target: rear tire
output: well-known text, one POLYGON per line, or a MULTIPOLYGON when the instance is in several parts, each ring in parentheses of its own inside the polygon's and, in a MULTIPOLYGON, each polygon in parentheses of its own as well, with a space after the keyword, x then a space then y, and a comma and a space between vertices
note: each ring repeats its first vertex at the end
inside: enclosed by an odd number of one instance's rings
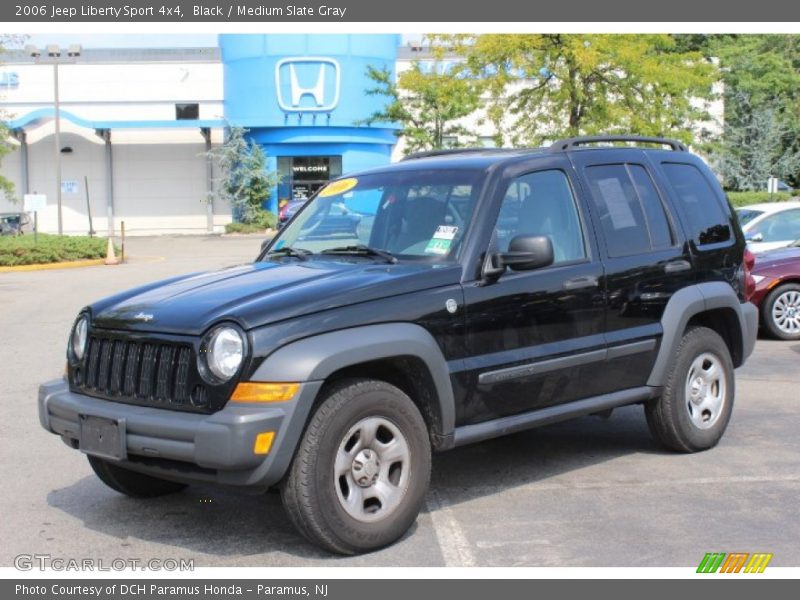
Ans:
POLYGON ((292 522, 308 540, 330 551, 342 554, 354 554, 372 551, 388 545, 400 538, 413 524, 422 506, 429 481, 431 465, 431 448, 426 425, 417 407, 408 396, 399 389, 383 381, 351 378, 332 387, 311 418, 282 488, 282 500, 292 522))
POLYGON ((727 346, 718 333, 706 327, 694 327, 687 330, 679 345, 661 397, 645 405, 647 423, 654 438, 672 450, 689 453, 709 449, 718 443, 725 431, 731 415, 734 401, 734 377, 732 360, 727 346))
POLYGON ((792 283, 779 285, 769 293, 762 304, 761 311, 761 317, 764 328, 771 337, 783 340, 800 340, 800 284, 792 283))
POLYGON ((154 477, 127 469, 95 456, 88 455, 87 457, 92 468, 100 480, 112 489, 122 494, 136 498, 144 498, 157 497, 178 492, 184 489, 186 485, 154 477))

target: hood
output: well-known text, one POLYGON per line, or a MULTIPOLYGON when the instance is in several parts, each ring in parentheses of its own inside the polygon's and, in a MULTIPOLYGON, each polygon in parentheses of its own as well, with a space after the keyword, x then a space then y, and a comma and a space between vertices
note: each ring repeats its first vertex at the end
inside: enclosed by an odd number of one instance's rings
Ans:
POLYGON ((786 247, 764 252, 756 255, 756 262, 754 268, 754 273, 758 274, 759 272, 768 270, 777 267, 781 267, 790 263, 798 263, 800 266, 800 247, 786 247))
POLYGON ((460 267, 452 265, 415 264, 411 263, 379 264, 367 259, 343 258, 335 260, 286 261, 282 263, 260 262, 167 280, 112 297, 91 306, 94 327, 190 335, 199 335, 214 323, 224 320, 234 321, 246 330, 290 318, 348 305, 458 283, 460 276, 460 267))

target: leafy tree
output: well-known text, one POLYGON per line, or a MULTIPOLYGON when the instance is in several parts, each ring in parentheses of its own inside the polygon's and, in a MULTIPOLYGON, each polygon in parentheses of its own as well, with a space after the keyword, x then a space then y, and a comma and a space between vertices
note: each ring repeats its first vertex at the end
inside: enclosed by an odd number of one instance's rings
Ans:
POLYGON ((246 129, 234 126, 228 128, 225 142, 218 147, 211 149, 206 155, 216 163, 221 175, 217 180, 211 196, 230 203, 234 214, 242 223, 257 224, 265 228, 277 225, 277 216, 263 207, 264 203, 270 198, 273 189, 279 180, 278 173, 267 171, 267 157, 260 145, 245 138, 246 129))
POLYGON ((515 145, 539 145, 545 140, 568 136, 608 133, 631 133, 645 135, 666 135, 692 142, 696 124, 709 118, 700 100, 712 99, 716 67, 699 52, 680 49, 674 38, 668 35, 530 34, 521 35, 484 34, 480 35, 436 35, 431 38, 446 51, 462 55, 471 74, 484 82, 490 98, 486 113, 496 127, 498 140, 515 145))
POLYGON ((732 189, 747 191, 756 191, 765 189, 768 177, 774 177, 786 180, 794 179, 800 171, 800 151, 796 143, 799 132, 791 129, 789 121, 784 117, 780 99, 762 99, 756 106, 745 92, 730 93, 725 105, 731 112, 726 122, 723 141, 715 157, 726 186, 732 189))
MULTIPOLYGON (((0 164, 5 156, 14 150, 14 146, 10 143, 10 133, 5 123, 7 116, 0 110, 0 164)), ((6 199, 12 202, 16 201, 14 193, 14 183, 4 176, 0 174, 0 190, 5 195, 6 199)))
POLYGON ((800 187, 800 163, 797 158, 800 153, 800 35, 738 35, 717 37, 709 42, 707 53, 719 56, 725 91, 725 133, 719 160, 727 187, 746 190, 764 189, 767 177, 774 176, 785 180, 795 187, 800 187))
POLYGON ((399 123, 403 128, 396 133, 406 141, 406 153, 423 150, 459 147, 465 145, 474 145, 477 141, 476 134, 459 121, 473 114, 481 105, 481 82, 466 76, 459 67, 444 69, 441 63, 435 62, 430 70, 424 70, 419 62, 414 62, 410 69, 400 74, 395 83, 390 71, 369 66, 367 76, 377 84, 366 93, 387 97, 388 101, 383 110, 377 111, 361 122, 370 125, 379 122, 399 123))

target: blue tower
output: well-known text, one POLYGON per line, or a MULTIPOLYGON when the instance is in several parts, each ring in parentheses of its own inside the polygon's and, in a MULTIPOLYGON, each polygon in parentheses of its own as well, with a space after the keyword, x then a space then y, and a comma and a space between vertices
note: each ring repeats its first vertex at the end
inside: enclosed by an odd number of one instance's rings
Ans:
POLYGON ((364 125, 363 120, 383 108, 387 98, 366 93, 376 85, 366 74, 369 66, 394 72, 400 36, 392 34, 365 35, 283 34, 250 35, 224 34, 219 36, 224 72, 225 118, 231 124, 249 129, 247 136, 261 145, 269 157, 269 169, 277 169, 282 179, 267 208, 276 212, 279 199, 309 197, 330 179, 345 173, 387 164, 396 141, 395 128, 391 124, 364 125))

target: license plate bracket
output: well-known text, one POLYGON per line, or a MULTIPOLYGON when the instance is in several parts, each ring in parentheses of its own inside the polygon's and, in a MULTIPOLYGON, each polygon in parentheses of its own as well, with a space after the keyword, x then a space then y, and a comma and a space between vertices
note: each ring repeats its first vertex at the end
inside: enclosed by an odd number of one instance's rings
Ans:
POLYGON ((127 457, 125 419, 117 420, 88 415, 79 415, 79 449, 84 453, 113 460, 123 460, 127 457))

